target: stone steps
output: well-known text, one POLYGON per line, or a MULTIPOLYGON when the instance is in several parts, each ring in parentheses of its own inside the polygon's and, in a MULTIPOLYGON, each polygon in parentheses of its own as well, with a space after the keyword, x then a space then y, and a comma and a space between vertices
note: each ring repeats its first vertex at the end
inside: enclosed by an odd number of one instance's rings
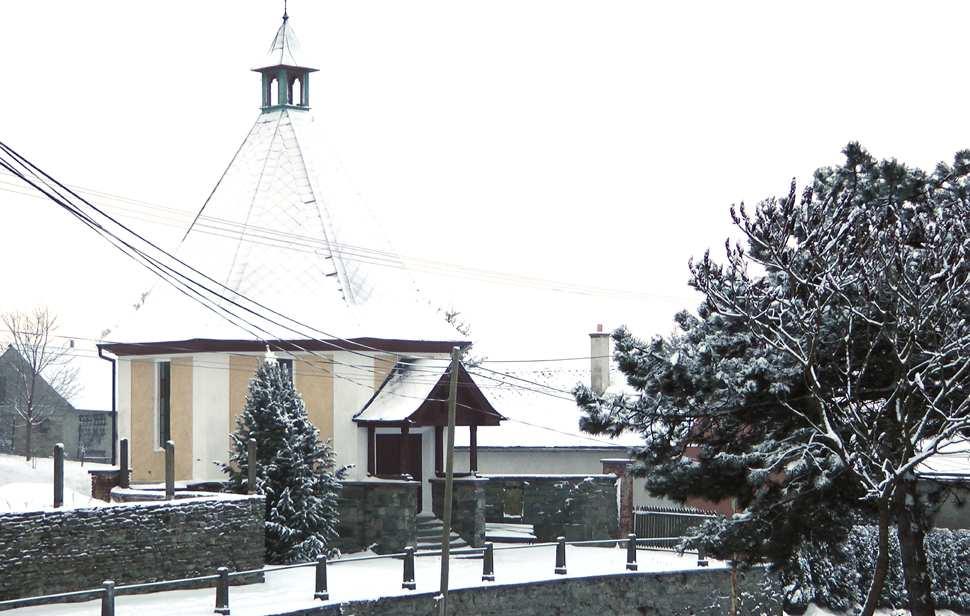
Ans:
MULTIPOLYGON (((442 546, 441 537, 443 526, 443 522, 438 518, 431 516, 417 516, 416 548, 419 550, 440 550, 442 546)), ((456 549, 468 547, 468 543, 461 538, 456 532, 452 531, 449 534, 449 543, 450 549, 456 549)))

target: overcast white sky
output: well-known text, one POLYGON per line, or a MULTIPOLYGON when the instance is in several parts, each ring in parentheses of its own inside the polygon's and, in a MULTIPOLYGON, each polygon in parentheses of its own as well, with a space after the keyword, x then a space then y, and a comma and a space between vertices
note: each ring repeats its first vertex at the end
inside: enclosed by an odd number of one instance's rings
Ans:
MULTIPOLYGON (((670 332, 673 313, 698 301, 686 286, 688 258, 711 246, 717 254, 730 230, 727 206, 785 192, 792 175, 806 180, 819 165, 837 163, 844 143, 858 139, 875 154, 926 167, 968 145, 965 25, 970 21, 970 4, 945 2, 678 2, 538 0, 290 1, 290 15, 307 57, 318 69, 311 90, 314 112, 362 199, 383 221, 396 248, 404 255, 625 291, 637 296, 581 295, 417 274, 429 296, 463 311, 473 327, 473 336, 493 359, 582 355, 589 352, 586 334, 599 321, 611 328, 625 322, 642 336, 670 332)), ((282 3, 264 0, 124 1, 31 0, 0 5, 2 139, 66 182, 189 212, 197 210, 258 113, 259 77, 249 71, 267 50, 279 21, 282 3)), ((45 304, 63 316, 63 334, 93 338, 125 312, 145 283, 137 269, 48 201, 13 194, 10 177, 0 176, 1 311, 45 304)), ((110 375, 95 359, 81 358, 88 381, 78 405, 108 407, 110 375)), ((130 218, 146 234, 172 246, 177 229, 130 218)), ((127 203, 105 198, 105 205, 123 209, 127 203)))

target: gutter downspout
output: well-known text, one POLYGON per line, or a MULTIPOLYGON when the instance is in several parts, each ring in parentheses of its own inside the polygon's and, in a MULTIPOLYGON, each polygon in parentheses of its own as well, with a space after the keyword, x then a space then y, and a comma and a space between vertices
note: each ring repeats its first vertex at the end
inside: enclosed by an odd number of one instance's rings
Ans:
POLYGON ((117 420, 116 397, 116 358, 106 357, 103 353, 103 349, 99 344, 98 349, 98 354, 100 358, 111 363, 112 367, 111 405, 112 419, 112 439, 111 462, 112 466, 116 464, 117 436, 117 420))

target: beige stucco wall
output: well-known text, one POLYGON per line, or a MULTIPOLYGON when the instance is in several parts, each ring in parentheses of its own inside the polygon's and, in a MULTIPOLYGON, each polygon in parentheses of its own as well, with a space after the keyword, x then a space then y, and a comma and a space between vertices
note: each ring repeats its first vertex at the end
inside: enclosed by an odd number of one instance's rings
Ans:
MULTIPOLYGON (((310 419, 319 430, 322 439, 332 439, 334 434, 332 360, 329 355, 318 354, 315 356, 297 357, 294 362, 294 385, 304 399, 310 419)), ((230 371, 229 384, 229 399, 230 407, 228 432, 235 432, 237 418, 245 405, 249 384, 263 356, 255 355, 231 354, 229 360, 230 371)))
POLYGON ((332 358, 323 355, 297 359, 294 363, 294 385, 304 400, 310 420, 319 429, 321 440, 333 440, 334 432, 332 358))
MULTIPOLYGON (((131 387, 131 446, 132 480, 142 482, 164 482, 164 452, 157 444, 156 391, 156 360, 132 360, 130 369, 131 387)), ((171 367, 171 436, 176 445, 176 457, 175 470, 176 480, 192 479, 193 444, 192 439, 192 357, 172 359, 171 367)))
POLYGON ((155 362, 151 360, 133 360, 130 365, 131 385, 130 389, 131 403, 131 438, 130 449, 133 481, 164 481, 164 463, 162 453, 157 449, 155 433, 156 432, 154 411, 155 401, 155 362))
POLYGON ((236 421, 244 407, 248 391, 248 385, 255 373, 260 358, 256 356, 235 354, 231 354, 229 360, 230 369, 229 386, 229 418, 228 433, 236 432, 236 421))

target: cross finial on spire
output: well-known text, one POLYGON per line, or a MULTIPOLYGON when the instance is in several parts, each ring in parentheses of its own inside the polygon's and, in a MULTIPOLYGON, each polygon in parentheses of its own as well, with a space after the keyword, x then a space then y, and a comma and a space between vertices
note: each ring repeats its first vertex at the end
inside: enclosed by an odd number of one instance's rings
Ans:
POLYGON ((288 20, 287 4, 287 0, 284 0, 284 9, 283 20, 284 22, 288 20))

